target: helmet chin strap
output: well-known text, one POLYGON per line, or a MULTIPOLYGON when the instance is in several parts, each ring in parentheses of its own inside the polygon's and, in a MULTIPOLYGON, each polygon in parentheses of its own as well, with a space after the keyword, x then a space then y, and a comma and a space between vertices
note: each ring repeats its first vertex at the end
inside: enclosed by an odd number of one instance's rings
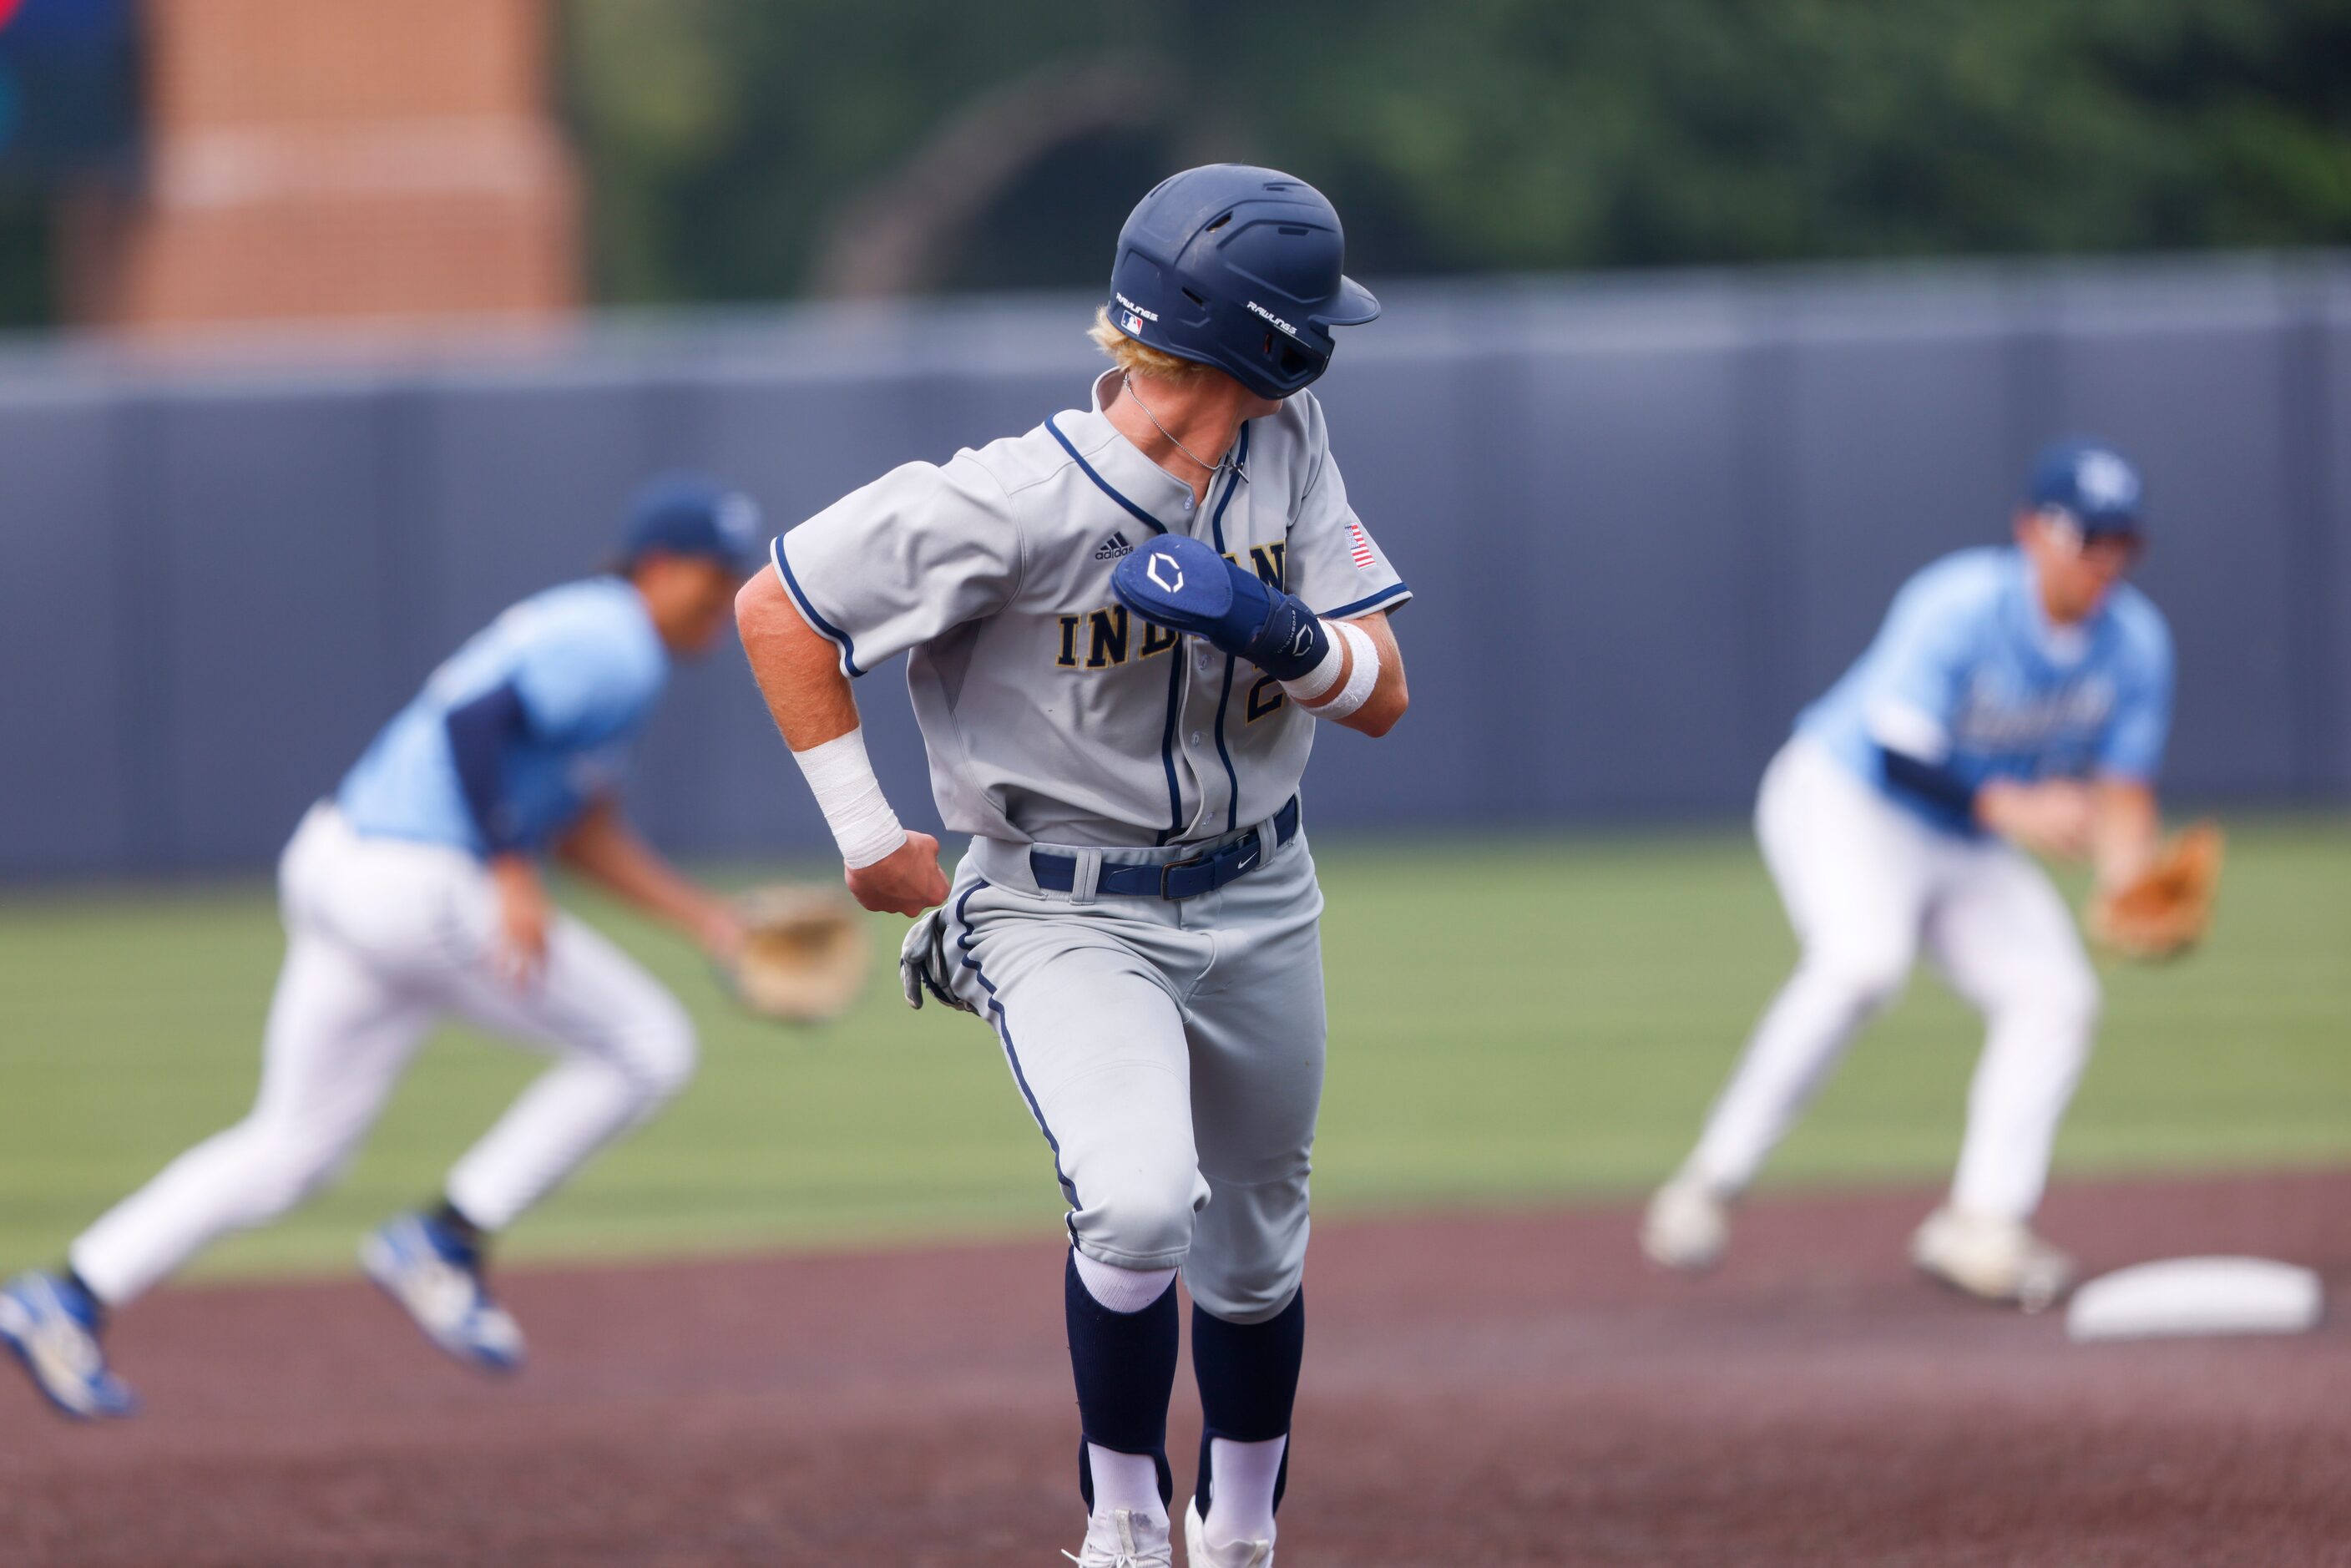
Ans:
POLYGON ((1232 463, 1232 453, 1237 443, 1228 446, 1224 457, 1215 464, 1203 461, 1173 434, 1133 388, 1131 372, 1122 371, 1122 389, 1145 414, 1147 420, 1182 455, 1212 476, 1232 466, 1237 474, 1240 471, 1232 463))

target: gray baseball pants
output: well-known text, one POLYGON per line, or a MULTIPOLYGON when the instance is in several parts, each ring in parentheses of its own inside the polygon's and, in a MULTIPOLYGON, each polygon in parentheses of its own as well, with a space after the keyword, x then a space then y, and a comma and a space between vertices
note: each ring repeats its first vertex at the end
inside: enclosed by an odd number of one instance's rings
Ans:
POLYGON ((1196 1303, 1228 1322, 1254 1324, 1280 1313, 1298 1291, 1308 1239, 1311 1154, 1323 1074, 1326 1027, 1317 924, 1323 903, 1302 831, 1262 865, 1221 889, 1182 902, 1092 893, 1101 860, 1149 862, 1182 859, 1204 847, 1105 851, 1036 846, 1079 860, 1076 885, 1067 894, 1040 890, 1029 867, 1030 846, 976 839, 958 868, 946 912, 946 956, 957 993, 996 1029, 1014 1080, 1053 1153, 1074 1244, 1095 1260, 1127 1269, 1177 1268, 1196 1303))

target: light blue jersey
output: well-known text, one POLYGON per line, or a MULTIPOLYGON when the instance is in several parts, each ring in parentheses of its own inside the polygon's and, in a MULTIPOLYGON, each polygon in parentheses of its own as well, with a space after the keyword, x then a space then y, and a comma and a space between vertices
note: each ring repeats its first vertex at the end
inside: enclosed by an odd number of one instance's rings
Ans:
POLYGON ((483 853, 482 839, 462 791, 445 726, 449 711, 510 682, 521 700, 527 733, 509 746, 501 768, 501 804, 512 813, 517 842, 537 849, 569 825, 594 800, 615 790, 624 772, 628 747, 647 719, 667 680, 668 656, 639 592, 625 580, 607 576, 549 589, 516 604, 465 643, 431 676, 419 695, 387 725, 342 781, 336 801, 359 833, 447 844, 483 853))
POLYGON ((2015 548, 1980 548, 1948 556, 1919 571, 1900 590, 1875 642, 1832 689, 1799 716, 1796 732, 1818 742, 1887 796, 1949 828, 1926 801, 1885 781, 1880 747, 1886 746, 1948 770, 1970 788, 1993 779, 2101 778, 2153 782, 2161 764, 2170 722, 2174 658, 2168 627, 2152 601, 2127 584, 2115 587, 2097 614, 2079 627, 2057 628, 2044 615, 2028 559, 2015 548))

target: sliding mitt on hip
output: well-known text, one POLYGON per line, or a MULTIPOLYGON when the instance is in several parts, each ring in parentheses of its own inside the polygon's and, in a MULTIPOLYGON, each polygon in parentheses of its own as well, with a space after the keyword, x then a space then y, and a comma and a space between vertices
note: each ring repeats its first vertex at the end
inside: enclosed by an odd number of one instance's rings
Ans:
POLYGON ((2179 956, 2198 943, 2209 930, 2224 855, 2225 836, 2217 823, 2206 820, 2185 829, 2161 846, 2151 864, 2133 882, 2106 894, 2094 897, 2085 913, 2085 926, 2095 945, 2119 956, 2141 962, 2158 962, 2179 956))
POLYGON ((771 885, 745 894, 737 904, 748 929, 743 950, 722 976, 739 1004, 755 1015, 794 1023, 828 1023, 843 1014, 862 992, 871 971, 869 944, 862 915, 843 894, 812 886, 771 885))
POLYGON ((1161 627, 1200 637, 1221 652, 1246 659, 1280 681, 1296 680, 1315 669, 1331 649, 1329 632, 1302 600, 1270 587, 1252 572, 1218 555, 1207 543, 1184 536, 1171 535, 1155 538, 1121 560, 1113 574, 1113 591, 1131 612, 1161 627))

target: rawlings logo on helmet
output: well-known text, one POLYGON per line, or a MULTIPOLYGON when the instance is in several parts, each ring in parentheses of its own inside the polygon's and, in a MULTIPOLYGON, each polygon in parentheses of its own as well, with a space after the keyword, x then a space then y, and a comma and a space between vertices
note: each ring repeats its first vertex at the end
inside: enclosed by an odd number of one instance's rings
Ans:
POLYGON ((1288 322, 1253 300, 1247 301, 1247 309, 1266 320, 1285 334, 1294 339, 1299 336, 1297 330, 1288 322))
POLYGON ((1110 280, 1109 322, 1131 339, 1146 335, 1152 348, 1222 371, 1260 397, 1280 401, 1311 383, 1327 369, 1332 349, 1331 328, 1360 325, 1377 318, 1380 307, 1370 292, 1341 272, 1345 240, 1336 210, 1312 186, 1278 171, 1248 165, 1213 164, 1186 171, 1162 182, 1139 202, 1121 229, 1110 280), (1280 348, 1269 352, 1277 332, 1280 348))

